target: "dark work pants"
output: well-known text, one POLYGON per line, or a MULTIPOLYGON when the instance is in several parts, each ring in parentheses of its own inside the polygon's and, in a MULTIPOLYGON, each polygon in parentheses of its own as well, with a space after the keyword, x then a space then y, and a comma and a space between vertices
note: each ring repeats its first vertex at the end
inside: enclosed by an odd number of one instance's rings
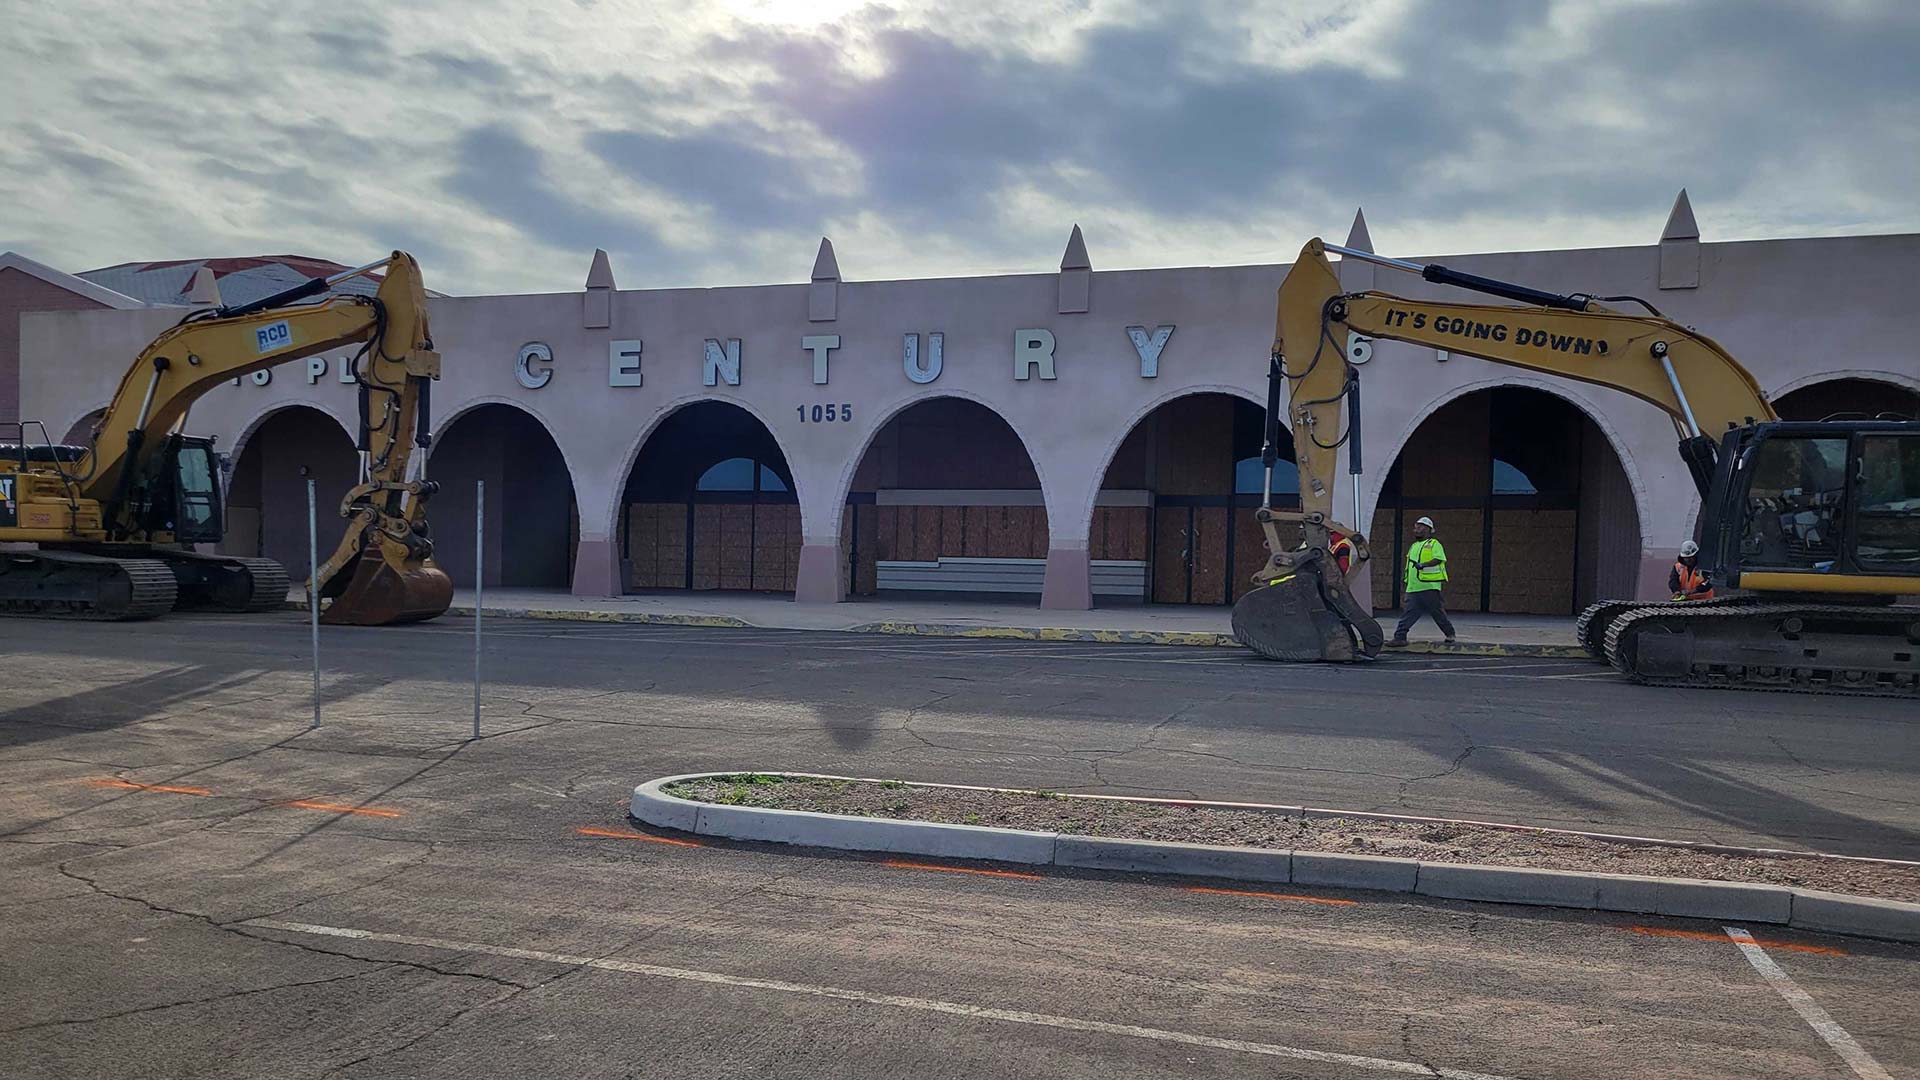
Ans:
POLYGON ((1404 611, 1396 627, 1394 638, 1398 640, 1406 639, 1408 632, 1423 616, 1430 617, 1447 638, 1455 637, 1455 628, 1443 608, 1441 590, 1436 589, 1407 593, 1404 597, 1404 611))

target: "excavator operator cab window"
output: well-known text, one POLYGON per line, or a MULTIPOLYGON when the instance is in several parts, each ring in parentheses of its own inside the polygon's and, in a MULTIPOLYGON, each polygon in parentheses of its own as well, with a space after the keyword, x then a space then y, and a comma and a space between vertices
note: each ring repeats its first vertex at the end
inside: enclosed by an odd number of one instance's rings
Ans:
POLYGON ((172 448, 174 501, 173 530, 178 541, 184 543, 220 541, 222 532, 216 466, 210 441, 178 438, 172 448))
POLYGON ((1857 561, 1862 569, 1891 574, 1920 575, 1920 434, 1866 434, 1860 437, 1861 453, 1854 524, 1857 561))
POLYGON ((1741 563, 1747 567, 1826 572, 1832 570, 1842 548, 1838 532, 1846 489, 1848 438, 1776 436, 1762 439, 1749 451, 1742 467, 1747 476, 1743 529, 1740 544, 1741 563))

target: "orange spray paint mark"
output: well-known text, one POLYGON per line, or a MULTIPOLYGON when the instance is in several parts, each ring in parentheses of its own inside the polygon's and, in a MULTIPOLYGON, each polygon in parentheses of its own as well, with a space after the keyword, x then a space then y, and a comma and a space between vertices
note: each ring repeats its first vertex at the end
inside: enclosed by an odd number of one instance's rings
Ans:
POLYGON ((881 864, 893 868, 966 874, 1025 880, 1045 880, 1042 875, 1009 871, 958 867, 889 860, 881 864))
POLYGON ((1202 894, 1239 896, 1336 906, 1357 906, 1359 902, 1351 900, 1243 890, 1190 886, 1185 891, 1202 894))
POLYGON ((693 841, 593 827, 580 827, 575 830, 578 835, 643 841, 683 847, 704 847, 708 845, 693 841))
POLYGON ((403 816, 403 812, 397 810, 369 807, 360 807, 308 800, 295 800, 281 804, 291 807, 384 818, 397 818, 403 816))
MULTIPOLYGON (((1634 933, 1651 936, 1685 939, 1727 944, 1730 940, 1724 933, 1719 933, 1640 926, 1628 927, 1634 933)), ((1800 944, 1758 939, 1754 943, 1765 948, 1821 955, 1845 956, 1850 955, 1846 951, 1834 947, 1800 944)))
POLYGON ((92 786, 130 790, 165 792, 201 796, 209 796, 213 793, 208 789, 190 786, 138 783, 117 779, 100 778, 88 781, 92 786))

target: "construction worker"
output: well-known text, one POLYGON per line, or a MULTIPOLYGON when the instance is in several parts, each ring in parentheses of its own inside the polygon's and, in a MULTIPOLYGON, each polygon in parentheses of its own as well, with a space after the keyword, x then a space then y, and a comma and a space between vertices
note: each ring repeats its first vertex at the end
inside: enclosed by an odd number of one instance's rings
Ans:
MULTIPOLYGON (((1328 529, 1329 552, 1343 577, 1350 572, 1351 561, 1356 552, 1356 548, 1350 538, 1336 530, 1328 529)), ((1278 585, 1290 579, 1292 574, 1269 580, 1268 585, 1278 585)), ((1306 546, 1303 541, 1300 550, 1304 551, 1306 546)))
POLYGON ((1351 573, 1351 563, 1356 553, 1356 548, 1350 537, 1336 530, 1330 529, 1328 531, 1330 553, 1343 576, 1351 573))
POLYGON ((1406 554, 1404 589, 1404 612, 1396 627, 1394 637, 1387 644, 1392 647, 1403 647, 1408 644, 1407 633, 1422 616, 1431 617, 1450 643, 1456 640, 1455 629, 1442 606, 1442 588, 1447 579, 1445 547, 1434 537, 1435 526, 1431 518, 1422 516, 1413 527, 1414 542, 1406 554))
POLYGON ((1706 572, 1698 568, 1698 544, 1690 540, 1683 543, 1669 576, 1669 589, 1675 601, 1711 600, 1715 594, 1706 572))

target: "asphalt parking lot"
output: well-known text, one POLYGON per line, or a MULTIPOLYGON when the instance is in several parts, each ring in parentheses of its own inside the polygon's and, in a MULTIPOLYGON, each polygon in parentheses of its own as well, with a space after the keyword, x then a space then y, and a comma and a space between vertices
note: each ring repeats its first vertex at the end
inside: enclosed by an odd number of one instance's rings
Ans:
POLYGON ((481 740, 471 741, 471 656, 465 623, 325 635, 324 726, 310 733, 304 622, 272 615, 255 619, 176 618, 142 627, 10 623, 0 653, 0 904, 6 911, 0 1076, 168 1076, 1796 1076, 1899 1075, 1920 1065, 1909 1014, 1920 993, 1920 949, 1750 927, 1758 944, 1743 949, 1722 926, 1388 897, 860 858, 647 834, 625 820, 624 797, 637 781, 677 770, 777 767, 925 779, 1377 807, 1897 854, 1917 850, 1912 722, 1900 703, 1647 690, 1575 662, 1400 659, 1363 670, 1282 667, 1223 651, 491 622, 481 740), (1847 1041, 1837 1046, 1794 1006, 1798 993, 1847 1041))

